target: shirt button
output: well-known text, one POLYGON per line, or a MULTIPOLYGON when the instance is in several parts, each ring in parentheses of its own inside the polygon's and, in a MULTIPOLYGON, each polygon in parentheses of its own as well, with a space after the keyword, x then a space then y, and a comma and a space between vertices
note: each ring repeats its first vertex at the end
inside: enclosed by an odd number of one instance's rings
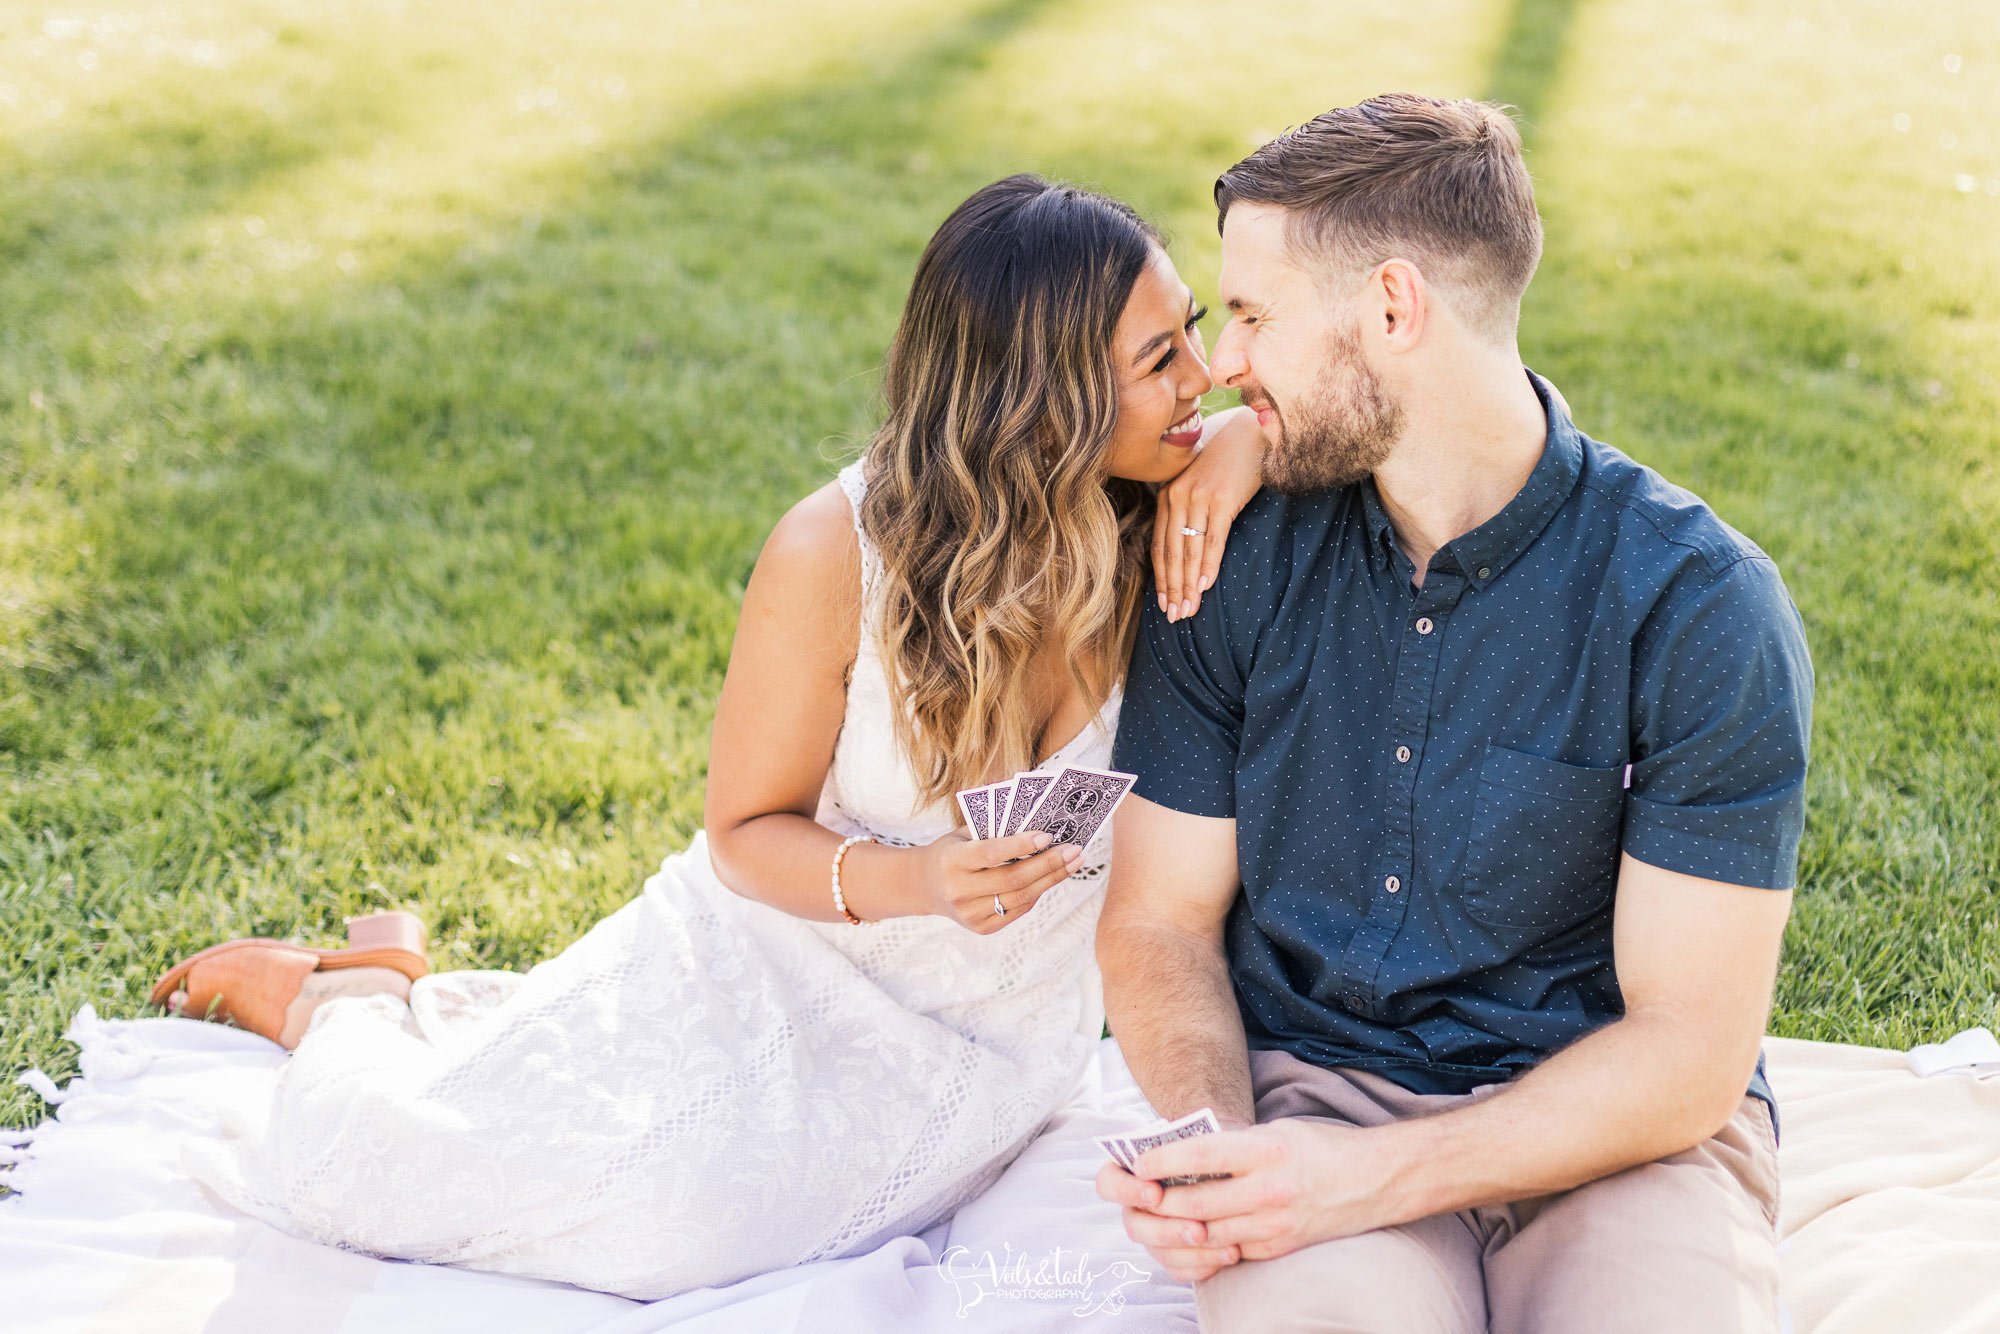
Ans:
POLYGON ((1408 747, 1400 745, 1395 750, 1396 760, 1400 763, 1407 763, 1410 759, 1412 753, 1408 747))
POLYGON ((1398 892, 1401 886, 1400 880, 1397 876, 1391 875, 1385 879, 1385 887, 1388 892, 1392 894, 1398 892))
POLYGON ((1418 619, 1415 625, 1417 632, 1421 635, 1427 635, 1431 633, 1434 627, 1431 618, 1423 617, 1418 619))
POLYGON ((1478 571, 1478 578, 1485 579, 1490 577, 1490 567, 1481 566, 1478 571))

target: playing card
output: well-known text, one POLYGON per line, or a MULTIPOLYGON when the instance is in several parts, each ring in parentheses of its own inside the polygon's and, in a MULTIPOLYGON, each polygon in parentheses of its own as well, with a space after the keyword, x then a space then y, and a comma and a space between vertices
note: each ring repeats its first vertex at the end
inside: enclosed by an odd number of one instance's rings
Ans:
POLYGON ((1015 779, 992 785, 989 789, 991 796, 991 805, 989 813, 990 837, 1000 837, 1009 817, 1011 804, 1015 789, 1015 779))
POLYGON ((1111 1158, 1128 1171, 1132 1171, 1132 1161, 1121 1136, 1098 1136, 1096 1141, 1111 1158))
POLYGON ((991 837, 992 827, 990 820, 992 801, 990 787, 977 787, 959 791, 955 795, 962 814, 966 820, 972 839, 979 840, 991 837))
POLYGON ((1052 835, 1052 844, 1069 844, 1084 848, 1107 820, 1137 779, 1134 774, 1064 765, 1018 827, 1016 832, 1045 831, 1052 835))
POLYGON ((1014 780, 1009 809, 999 831, 999 836, 1006 837, 1018 833, 1038 800, 1056 780, 1056 773, 1036 770, 1019 773, 1014 780))

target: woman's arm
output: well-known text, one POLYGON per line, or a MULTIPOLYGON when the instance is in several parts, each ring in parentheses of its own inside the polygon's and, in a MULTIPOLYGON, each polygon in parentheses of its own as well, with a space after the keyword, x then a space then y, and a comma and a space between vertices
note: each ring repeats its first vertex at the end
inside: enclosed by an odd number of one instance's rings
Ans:
MULTIPOLYGON (((828 873, 842 836, 817 823, 815 815, 845 711, 846 677, 858 648, 860 557, 847 499, 833 482, 801 500, 781 518, 766 541, 747 587, 711 734, 704 821, 716 873, 733 891, 813 921, 844 921, 832 900, 828 873)), ((929 911, 911 877, 913 858, 906 849, 865 842, 850 849, 841 866, 844 897, 855 914, 871 920, 929 911)))
POLYGON ((1229 529, 1238 513, 1261 490, 1263 461, 1268 444, 1253 412, 1245 406, 1210 415, 1204 423, 1204 436, 1195 459, 1174 480, 1160 487, 1152 546, 1157 603, 1171 621, 1190 616, 1217 575, 1229 529), (1185 536, 1183 526, 1204 530, 1201 536, 1185 536))

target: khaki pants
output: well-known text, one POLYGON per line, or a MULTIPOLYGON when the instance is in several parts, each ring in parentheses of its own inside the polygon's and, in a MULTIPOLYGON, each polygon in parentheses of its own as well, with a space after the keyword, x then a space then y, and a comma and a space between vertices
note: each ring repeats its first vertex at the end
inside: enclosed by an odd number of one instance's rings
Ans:
MULTIPOLYGON (((1775 1139, 1766 1104, 1748 1095, 1721 1133, 1690 1150, 1559 1193, 1425 1218, 1405 1225, 1307 1246, 1280 1257, 1239 1262, 1194 1285, 1198 1317, 1203 1334, 1276 1334, 1293 1331, 1387 1334, 1529 1334, 1670 1334, 1765 1334, 1778 1328, 1776 1234, 1779 1188, 1775 1139)), ((1292 1115, 1368 1127, 1497 1094, 1505 1085, 1486 1085, 1466 1095, 1415 1094, 1372 1072, 1323 1069, 1281 1050, 1250 1053, 1258 1123, 1292 1115)))

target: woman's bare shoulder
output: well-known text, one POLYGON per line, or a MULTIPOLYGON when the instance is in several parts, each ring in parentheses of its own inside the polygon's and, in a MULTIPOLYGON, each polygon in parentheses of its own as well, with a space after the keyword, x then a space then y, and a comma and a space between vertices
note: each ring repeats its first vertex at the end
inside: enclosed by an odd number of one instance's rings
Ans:
POLYGON ((771 561, 793 575, 803 576, 828 591, 859 581, 860 553, 851 504, 838 482, 830 481, 794 503, 777 522, 766 541, 759 564, 771 561))
POLYGON ((852 656, 856 645, 861 576, 860 551, 850 503, 837 482, 829 482, 795 502, 775 524, 760 553, 746 599, 798 631, 836 647, 843 662, 852 656))

